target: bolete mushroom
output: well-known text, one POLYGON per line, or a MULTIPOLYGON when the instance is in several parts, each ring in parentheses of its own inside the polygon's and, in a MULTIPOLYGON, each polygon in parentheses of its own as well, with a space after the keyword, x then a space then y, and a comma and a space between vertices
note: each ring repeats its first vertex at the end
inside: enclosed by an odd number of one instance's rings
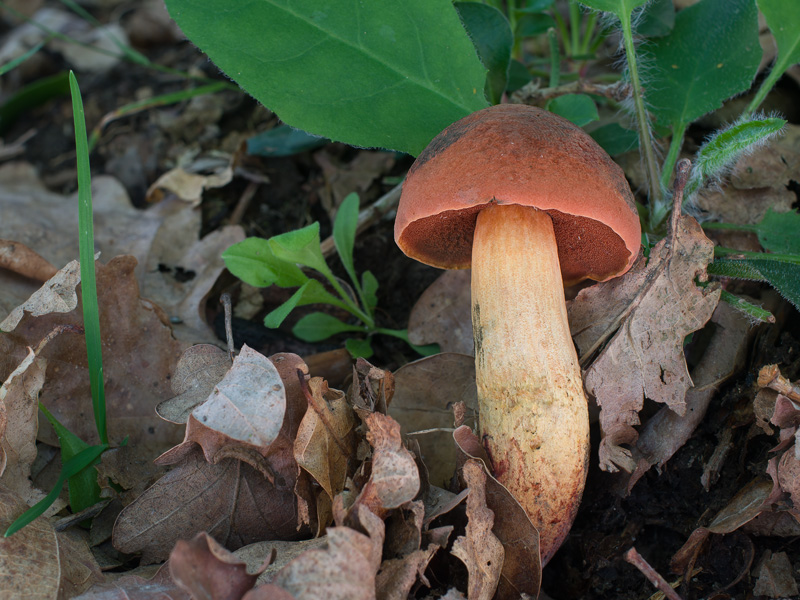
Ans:
POLYGON ((407 255, 426 264, 445 269, 472 268, 472 310, 479 409, 479 433, 490 458, 495 477, 506 486, 525 509, 539 531, 542 562, 546 563, 563 541, 575 517, 585 483, 589 445, 588 413, 579 364, 568 326, 563 287, 589 278, 603 282, 629 270, 640 248, 640 225, 630 188, 620 167, 581 129, 562 118, 539 108, 509 104, 494 106, 469 115, 442 131, 416 159, 404 183, 395 224, 395 241, 407 255))

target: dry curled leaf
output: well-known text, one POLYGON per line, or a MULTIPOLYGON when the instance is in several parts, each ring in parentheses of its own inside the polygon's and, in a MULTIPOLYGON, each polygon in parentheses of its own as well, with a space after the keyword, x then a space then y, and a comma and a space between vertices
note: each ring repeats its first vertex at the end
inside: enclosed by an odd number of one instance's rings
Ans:
POLYGON ((160 403, 156 409, 158 414, 161 418, 174 423, 186 423, 193 409, 206 401, 216 385, 223 379, 231 367, 231 361, 227 353, 216 346, 209 344, 197 344, 187 349, 181 356, 172 377, 171 387, 175 396, 160 403))
POLYGON ((467 270, 448 270, 438 277, 422 294, 413 307, 409 316, 408 329, 408 337, 412 343, 420 345, 438 343, 442 352, 449 352, 474 355, 474 345, 471 310, 471 272, 467 270))
POLYGON ((170 577, 168 565, 164 565, 150 578, 137 574, 135 570, 115 580, 96 584, 74 600, 192 600, 191 596, 175 584, 170 577))
POLYGON ((466 536, 457 538, 454 542, 451 553, 460 559, 466 566, 469 574, 468 587, 468 597, 472 600, 489 600, 493 598, 499 582, 505 554, 502 543, 492 532, 494 521, 494 514, 486 505, 485 492, 486 474, 479 460, 471 459, 463 465, 463 476, 470 491, 467 497, 467 515, 469 520, 466 530, 466 536))
POLYGON ((48 280, 55 275, 58 269, 40 255, 23 244, 12 240, 0 239, 0 267, 11 271, 23 276, 43 282, 48 280))
POLYGON ((800 592, 796 583, 792 566, 788 556, 785 552, 774 552, 766 550, 757 568, 758 578, 753 589, 753 594, 757 596, 765 596, 769 598, 781 598, 797 596, 800 592))
POLYGON ((193 598, 206 598, 210 600, 239 600, 247 591, 253 587, 257 579, 257 575, 248 573, 245 563, 223 547, 205 532, 201 532, 189 541, 179 539, 170 555, 169 568, 172 578, 180 588, 190 593, 193 598))
POLYGON ((683 341, 687 335, 701 328, 711 316, 719 300, 720 290, 697 287, 695 279, 706 280, 705 268, 713 257, 713 245, 705 236, 697 222, 691 217, 676 219, 675 230, 652 249, 646 267, 640 261, 621 283, 599 284, 581 291, 571 306, 570 319, 583 322, 602 320, 610 323, 603 332, 595 332, 595 339, 600 341, 618 325, 618 330, 585 374, 585 389, 595 397, 601 409, 600 421, 603 437, 599 451, 601 469, 616 472, 620 467, 630 472, 636 467, 630 453, 620 445, 635 443, 638 435, 633 426, 639 424, 639 413, 645 397, 664 404, 680 415, 684 413, 686 392, 692 385, 683 353, 683 341), (622 311, 609 294, 614 288, 625 289, 622 311), (612 318, 604 318, 610 311, 620 311, 612 318))

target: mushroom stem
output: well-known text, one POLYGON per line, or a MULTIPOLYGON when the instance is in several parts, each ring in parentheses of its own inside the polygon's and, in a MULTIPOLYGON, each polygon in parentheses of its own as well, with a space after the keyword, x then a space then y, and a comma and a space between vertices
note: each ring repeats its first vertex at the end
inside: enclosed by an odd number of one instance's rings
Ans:
POLYGON ((569 330, 557 246, 551 219, 547 213, 530 207, 492 204, 478 214, 472 253, 472 304, 481 438, 493 463, 494 474, 522 505, 539 531, 542 563, 546 563, 562 542, 573 522, 584 487, 588 462, 589 436, 588 414, 579 365, 569 330))

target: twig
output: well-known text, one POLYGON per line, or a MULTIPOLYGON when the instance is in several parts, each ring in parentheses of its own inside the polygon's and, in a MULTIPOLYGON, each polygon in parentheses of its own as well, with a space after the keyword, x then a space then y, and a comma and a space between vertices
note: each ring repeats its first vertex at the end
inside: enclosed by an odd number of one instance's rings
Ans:
MULTIPOLYGON (((396 186, 376 201, 371 205, 360 212, 358 218, 356 228, 356 235, 361 233, 382 217, 397 207, 402 187, 402 183, 396 186)), ((324 240, 320 245, 323 256, 328 257, 332 255, 335 251, 335 243, 332 236, 324 240)))
POLYGON ((230 217, 229 224, 236 225, 240 223, 261 182, 249 181, 244 191, 240 197, 230 217))
POLYGON ((513 94, 513 100, 525 104, 539 104, 554 97, 583 92, 603 96, 617 102, 621 102, 631 96, 632 89, 629 83, 621 80, 613 84, 597 84, 587 80, 580 79, 576 81, 553 87, 541 88, 539 81, 531 81, 513 94))
POLYGON ((235 354, 235 349, 232 328, 232 316, 231 299, 229 293, 223 293, 220 298, 220 302, 223 304, 225 329, 227 342, 229 358, 233 362, 235 354))
POLYGON ((783 395, 796 402, 800 402, 800 387, 793 383, 782 375, 777 365, 767 365, 761 368, 758 375, 758 385, 763 388, 769 388, 783 395))
POLYGON ((635 547, 631 547, 624 555, 625 560, 637 568, 657 589, 663 593, 668 600, 682 600, 681 596, 677 593, 651 565, 636 551, 635 547))

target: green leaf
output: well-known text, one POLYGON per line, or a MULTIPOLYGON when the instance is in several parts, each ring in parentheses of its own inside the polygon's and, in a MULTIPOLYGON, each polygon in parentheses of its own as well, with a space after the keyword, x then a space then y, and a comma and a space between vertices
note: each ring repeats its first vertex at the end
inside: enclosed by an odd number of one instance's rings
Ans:
POLYGON ((625 15, 630 15, 633 10, 647 3, 650 0, 580 0, 581 3, 595 10, 612 13, 621 18, 625 15))
POLYGON ((794 64, 800 62, 800 3, 795 0, 758 0, 758 7, 763 15, 775 39, 778 51, 778 55, 772 68, 781 74, 794 64))
POLYGON ((655 40, 646 48, 652 59, 649 65, 650 75, 656 79, 647 85, 647 99, 652 111, 660 122, 670 124, 674 131, 682 131, 689 123, 721 106, 723 101, 748 89, 757 72, 762 53, 758 38, 758 19, 754 0, 703 0, 677 13, 674 30, 667 36, 655 40))
POLYGON ((547 103, 546 108, 550 111, 563 117, 580 127, 584 126, 588 123, 599 119, 598 112, 594 102, 588 95, 582 94, 566 94, 552 99, 547 103))
POLYGON ((377 328, 374 332, 395 337, 404 341, 414 350, 419 354, 423 356, 429 356, 440 352, 440 348, 438 344, 416 345, 409 341, 407 329, 395 329, 377 328))
POLYGON ((320 248, 319 223, 315 222, 307 226, 272 237, 268 241, 270 249, 277 259, 287 262, 304 265, 325 274, 329 274, 330 272, 320 248))
POLYGON ((346 324, 332 316, 324 313, 316 312, 305 316, 299 320, 292 330, 293 334, 300 339, 309 342, 319 342, 339 333, 348 332, 364 332, 364 327, 346 324))
POLYGON ((540 12, 548 9, 554 4, 554 0, 527 0, 522 8, 517 8, 518 12, 540 12))
POLYGON ((352 338, 345 340, 345 347, 353 358, 370 358, 373 354, 373 350, 369 338, 363 339, 357 339, 352 338))
POLYGON ((416 155, 447 125, 487 105, 484 95, 485 72, 450 0, 405 0, 401 2, 357 2, 344 6, 338 0, 263 0, 259 2, 232 3, 227 0, 167 0, 167 8, 184 33, 226 73, 288 125, 355 146, 388 148, 416 155))
POLYGON ((370 271, 364 271, 362 274, 362 282, 361 284, 364 300, 370 310, 375 308, 378 302, 377 295, 377 291, 380 283, 370 271))
MULTIPOLYGON (((68 478, 69 503, 72 511, 76 513, 98 502, 100 498, 100 489, 97 479, 97 472, 95 468, 87 468, 68 478)), ((66 464, 71 459, 90 446, 60 423, 41 402, 39 406, 41 411, 52 425, 59 440, 61 453, 62 464, 66 464)))
POLYGON ((514 34, 517 39, 521 39, 529 37, 535 37, 544 33, 550 28, 558 27, 555 21, 549 14, 541 13, 534 13, 530 14, 522 14, 517 22, 514 34))
POLYGON ((247 139, 247 154, 270 157, 280 157, 291 156, 302 152, 318 148, 330 142, 325 138, 312 135, 304 131, 285 125, 281 125, 247 139))
POLYGON ((77 80, 71 70, 69 76, 75 137, 78 187, 78 199, 79 249, 81 284, 81 295, 84 323, 84 334, 87 351, 87 360, 94 417, 97 431, 101 443, 108 444, 100 325, 96 283, 91 177, 87 134, 82 100, 77 80))
POLYGON ((785 120, 773 118, 758 120, 746 120, 735 124, 723 130, 714 133, 701 147, 697 152, 694 159, 689 183, 686 188, 687 197, 699 188, 706 179, 717 177, 736 161, 742 154, 764 143, 770 138, 780 132, 786 124, 785 120))
POLYGON ((343 302, 328 292, 320 282, 314 279, 308 279, 288 300, 272 311, 265 317, 264 322, 265 326, 271 328, 278 328, 295 307, 320 303, 333 305, 350 312, 350 308, 343 302))
POLYGON ((641 15, 637 20, 635 24, 635 31, 637 35, 645 37, 660 37, 669 34, 675 26, 675 8, 672 0, 655 0, 646 5, 641 15))
POLYGON ((68 479, 91 465, 95 464, 104 451, 109 448, 107 444, 102 444, 97 446, 92 446, 83 450, 64 464, 56 484, 47 496, 38 502, 15 520, 5 532, 4 537, 9 537, 43 514, 53 503, 57 499, 64 484, 68 479))
POLYGON ((765 259, 718 259, 708 265, 708 273, 715 275, 757 281, 766 281, 800 311, 800 264, 793 262, 767 259, 768 255, 763 255, 765 259))
POLYGON ((524 64, 517 60, 511 59, 509 70, 509 76, 506 92, 511 93, 521 88, 526 84, 531 81, 532 78, 524 64))
POLYGON ((229 271, 244 282, 256 287, 267 287, 274 284, 284 287, 295 287, 303 284, 309 279, 294 262, 287 262, 276 257, 271 250, 268 240, 260 238, 251 237, 229 247, 222 255, 224 261, 229 271))
POLYGON ((472 41, 483 64, 488 70, 485 87, 487 97, 492 104, 498 104, 507 85, 513 40, 513 35, 508 20, 500 11, 489 5, 473 2, 455 2, 454 5, 458 12, 464 26, 472 41))
POLYGON ((610 123, 597 128, 590 132, 591 137, 611 156, 615 156, 637 148, 639 143, 638 132, 624 128, 616 123, 610 123))
POLYGON ((335 218, 333 228, 333 237, 336 249, 344 267, 354 285, 358 286, 358 280, 355 272, 353 255, 359 211, 359 198, 357 193, 350 193, 344 199, 338 209, 335 218))
POLYGON ((760 243, 764 249, 770 252, 785 254, 795 254, 800 255, 800 214, 795 210, 778 214, 770 208, 755 229, 760 243))

